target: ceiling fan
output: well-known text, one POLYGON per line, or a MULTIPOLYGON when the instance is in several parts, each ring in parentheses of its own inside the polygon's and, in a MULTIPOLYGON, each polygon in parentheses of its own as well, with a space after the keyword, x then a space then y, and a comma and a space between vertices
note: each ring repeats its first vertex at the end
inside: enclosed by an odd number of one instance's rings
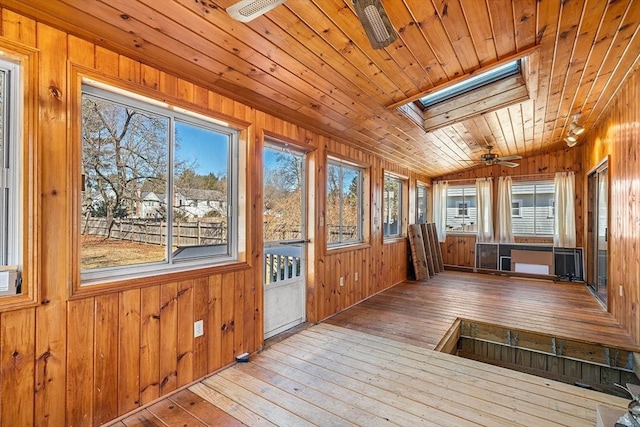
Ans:
POLYGON ((489 145, 487 148, 487 152, 483 154, 479 159, 486 165, 499 165, 513 168, 519 166, 519 164, 512 161, 522 159, 522 156, 516 155, 503 156, 499 156, 495 153, 492 152, 493 146, 489 145))
MULTIPOLYGON (((397 39, 397 34, 390 21, 380 0, 353 0, 354 8, 372 47, 378 49, 385 47, 397 39)), ((225 9, 232 18, 242 22, 248 22, 284 3, 287 0, 242 0, 225 9)))

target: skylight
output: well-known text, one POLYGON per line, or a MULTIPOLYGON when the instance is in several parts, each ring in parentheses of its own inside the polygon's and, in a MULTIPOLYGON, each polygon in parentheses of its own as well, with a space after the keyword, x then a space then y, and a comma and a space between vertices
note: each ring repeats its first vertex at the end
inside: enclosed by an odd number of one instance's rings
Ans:
POLYGON ((429 107, 441 102, 472 91, 486 85, 516 74, 520 72, 520 60, 515 60, 478 75, 472 77, 465 80, 429 94, 423 97, 419 98, 419 100, 425 108, 429 107))

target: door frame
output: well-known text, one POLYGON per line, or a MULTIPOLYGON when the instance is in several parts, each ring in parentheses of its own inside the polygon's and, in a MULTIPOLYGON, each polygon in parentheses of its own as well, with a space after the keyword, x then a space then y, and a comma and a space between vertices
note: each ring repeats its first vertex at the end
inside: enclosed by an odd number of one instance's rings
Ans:
POLYGON ((587 198, 588 202, 587 215, 587 258, 589 261, 589 266, 587 270, 587 283, 591 291, 599 302, 606 308, 609 309, 610 294, 611 290, 609 286, 608 280, 610 269, 610 243, 611 203, 611 178, 610 157, 606 156, 587 172, 586 176, 587 198), (597 225, 596 220, 598 216, 598 208, 597 204, 599 193, 597 185, 600 182, 594 178, 599 174, 606 175, 607 180, 606 197, 607 214, 605 238, 607 251, 606 270, 607 283, 603 301, 598 290, 598 259, 597 261, 598 248, 596 244, 598 237, 598 230, 594 228, 597 225))
MULTIPOLYGON (((265 177, 264 151, 268 149, 285 153, 289 152, 293 154, 302 156, 302 169, 301 173, 302 181, 301 188, 302 194, 301 199, 301 239, 286 239, 282 241, 265 241, 264 226, 264 220, 262 220, 262 244, 263 252, 261 273, 259 279, 263 294, 262 303, 263 314, 262 325, 263 338, 269 338, 307 321, 308 316, 307 303, 309 272, 311 262, 309 262, 309 242, 309 234, 308 213, 309 207, 314 205, 308 200, 311 193, 309 181, 309 150, 297 144, 288 142, 277 137, 264 135, 261 153, 263 161, 261 170, 262 182, 262 191, 264 191, 265 177), (265 331, 266 327, 267 306, 266 287, 265 283, 267 271, 265 261, 265 247, 281 246, 292 242, 301 245, 300 260, 300 278, 302 282, 300 307, 302 314, 302 320, 294 324, 285 324, 269 332, 265 331)), ((276 282, 271 285, 273 290, 280 289, 288 285, 276 282)), ((261 210, 264 210, 264 195, 263 193, 261 210)))

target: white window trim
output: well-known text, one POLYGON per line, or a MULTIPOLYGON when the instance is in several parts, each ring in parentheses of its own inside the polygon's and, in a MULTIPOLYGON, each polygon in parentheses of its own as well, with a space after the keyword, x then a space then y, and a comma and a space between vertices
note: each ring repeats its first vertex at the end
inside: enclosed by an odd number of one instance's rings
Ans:
POLYGON ((428 186, 420 182, 416 182, 416 189, 415 204, 416 202, 415 222, 420 224, 418 215, 420 210, 421 205, 420 207, 419 189, 423 187, 425 196, 424 199, 424 223, 428 223, 428 207, 429 193, 428 186))
POLYGON ((520 199, 512 199, 512 201, 511 214, 512 218, 522 218, 522 200, 520 199), (512 210, 516 209, 518 210, 518 214, 514 214, 512 210), (519 205, 515 208, 512 205, 517 203, 519 205))
MULTIPOLYGON (((168 142, 169 147, 173 144, 173 128, 176 120, 204 127, 222 133, 228 134, 229 138, 228 162, 229 168, 227 186, 228 203, 227 212, 227 248, 226 255, 212 257, 208 256, 198 258, 194 257, 184 260, 171 258, 171 251, 167 250, 168 259, 163 261, 125 266, 118 266, 81 270, 81 286, 87 286, 117 280, 132 279, 214 266, 237 261, 239 257, 239 213, 238 209, 240 160, 239 159, 239 131, 231 127, 225 122, 169 104, 85 78, 83 78, 82 93, 101 98, 111 102, 119 103, 166 117, 171 117, 170 124, 170 136, 168 142)), ((173 185, 173 171, 169 172, 167 185, 170 189, 173 185)), ((173 147, 169 148, 169 163, 173 165, 173 147)), ((172 217, 172 209, 168 209, 168 218, 172 217)), ((166 248, 173 247, 170 240, 166 248)), ((80 216, 80 211, 75 213, 80 216)))
POLYGON ((403 211, 404 203, 404 187, 406 180, 406 178, 390 173, 385 172, 383 180, 383 209, 387 210, 387 197, 385 189, 385 183, 387 179, 393 180, 398 182, 399 193, 398 196, 398 210, 397 214, 398 220, 398 232, 394 234, 388 234, 384 229, 384 210, 383 213, 383 235, 384 239, 394 239, 403 237, 403 221, 404 209, 403 211))
POLYGON ((449 198, 449 191, 462 190, 463 202, 457 202, 456 210, 456 214, 451 217, 447 215, 447 218, 445 218, 445 224, 448 218, 463 218, 462 230, 454 230, 451 226, 447 225, 447 234, 476 234, 476 231, 468 231, 464 230, 464 226, 471 226, 476 223, 468 221, 470 222, 463 221, 467 218, 471 218, 470 212, 473 208, 467 198, 468 197, 477 197, 477 193, 476 189, 474 185, 449 185, 447 192, 447 199, 449 198), (463 203, 468 204, 467 209, 467 215, 459 215, 458 204, 463 203), (474 194, 465 194, 467 189, 471 192, 474 194))

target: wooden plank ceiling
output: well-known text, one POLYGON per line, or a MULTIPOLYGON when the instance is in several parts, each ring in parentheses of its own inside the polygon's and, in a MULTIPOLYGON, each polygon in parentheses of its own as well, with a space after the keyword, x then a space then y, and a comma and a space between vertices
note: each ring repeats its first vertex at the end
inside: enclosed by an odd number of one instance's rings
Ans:
POLYGON ((575 113, 582 113, 580 121, 588 129, 596 122, 627 75, 637 62, 640 50, 640 0, 383 0, 383 4, 399 37, 389 47, 373 51, 355 14, 351 0, 291 0, 247 24, 235 21, 224 10, 237 0, 1 0, 4 6, 163 70, 179 74, 234 99, 432 176, 438 176, 473 166, 489 144, 497 154, 526 156, 559 149, 575 113), (391 107, 521 53, 533 50, 539 61, 533 82, 534 99, 428 132, 391 107))

